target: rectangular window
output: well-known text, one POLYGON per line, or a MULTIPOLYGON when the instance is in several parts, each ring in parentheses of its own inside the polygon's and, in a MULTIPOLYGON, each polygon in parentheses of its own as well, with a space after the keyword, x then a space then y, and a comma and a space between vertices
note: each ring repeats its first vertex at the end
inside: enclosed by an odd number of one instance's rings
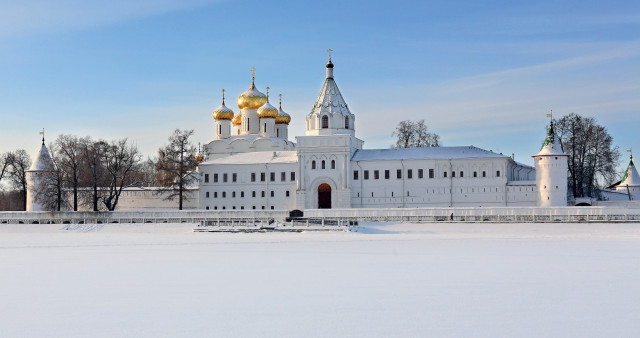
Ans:
POLYGON ((473 177, 476 178, 477 177, 477 173, 475 170, 473 173, 473 177))
POLYGON ((275 181, 275 172, 271 172, 270 175, 270 180, 271 182, 275 181))
POLYGON ((218 193, 216 192, 214 192, 214 198, 217 198, 218 197, 218 193))
POLYGON ((281 180, 282 182, 286 181, 286 174, 285 172, 281 172, 281 180))
POLYGON ((369 179, 369 172, 370 171, 366 170, 364 172, 364 179, 367 180, 369 179))
POLYGON ((237 173, 233 173, 232 176, 232 182, 237 182, 237 173))
POLYGON ((244 198, 244 191, 241 191, 240 196, 242 198, 244 198))
POLYGON ((270 191, 270 196, 272 197, 276 196, 274 194, 274 191, 270 191))
POLYGON ((255 173, 251 173, 251 182, 255 182, 256 180, 256 175, 255 173))
POLYGON ((397 179, 401 179, 402 177, 402 169, 397 169, 397 174, 396 172, 397 179))
POLYGON ((496 177, 500 177, 500 172, 499 169, 496 173, 496 177))
POLYGON ((226 198, 226 192, 222 192, 222 198, 226 198))
POLYGON ((295 181, 296 177, 295 172, 290 172, 290 181, 295 181))
POLYGON ((289 197, 290 195, 290 193, 287 189, 286 193, 286 197, 289 197))
POLYGON ((229 174, 225 173, 223 175, 223 182, 225 182, 225 184, 228 180, 228 175, 229 174))
POLYGON ((379 170, 374 170, 374 179, 377 180, 379 179, 379 170))
POLYGON ((452 173, 452 178, 455 178, 456 176, 456 175, 455 171, 452 171, 451 175, 452 173))
POLYGON ((236 193, 234 190, 232 193, 232 197, 235 198, 236 197, 236 193))
POLYGON ((429 169, 429 178, 431 178, 431 179, 435 177, 435 173, 434 169, 429 169))
POLYGON ((213 179, 214 183, 217 183, 218 181, 218 174, 216 173, 214 173, 213 179))
POLYGON ((261 191, 261 197, 265 197, 265 191, 261 191))
POLYGON ((204 177, 204 181, 205 183, 209 183, 209 174, 205 174, 204 177))
POLYGON ((486 177, 486 171, 483 171, 482 173, 482 177, 486 177))
POLYGON ((407 174, 407 179, 412 179, 412 169, 408 169, 407 174))
POLYGON ((260 179, 261 177, 261 182, 264 182, 266 179, 266 174, 265 172, 261 172, 260 179))
POLYGON ((385 173, 385 179, 389 179, 390 177, 390 172, 389 170, 385 170, 384 175, 385 173))
POLYGON ((446 177, 447 179, 447 172, 444 172, 443 174, 445 179, 446 177))
POLYGON ((206 192, 206 198, 209 198, 210 197, 210 193, 208 192, 206 192))
POLYGON ((464 172, 462 171, 460 171, 460 177, 463 178, 464 176, 464 172))
POLYGON ((418 169, 418 178, 420 179, 424 178, 424 173, 423 169, 418 169))
POLYGON ((254 197, 255 199, 256 195, 256 191, 252 191, 252 197, 254 197))
POLYGON ((356 169, 353 173, 353 178, 354 180, 358 180, 359 179, 358 176, 359 173, 356 169))

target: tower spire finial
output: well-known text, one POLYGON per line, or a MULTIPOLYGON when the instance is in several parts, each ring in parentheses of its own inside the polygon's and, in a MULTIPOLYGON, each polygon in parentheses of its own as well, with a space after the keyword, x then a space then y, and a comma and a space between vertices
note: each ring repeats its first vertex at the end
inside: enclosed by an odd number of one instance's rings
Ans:
POLYGON ((630 148, 626 151, 630 153, 630 157, 631 161, 633 159, 632 148, 631 146, 630 148))
POLYGON ((43 127, 42 132, 38 133, 42 135, 42 145, 45 145, 45 130, 43 127))
POLYGON ((267 93, 266 97, 267 95, 267 102, 269 102, 269 92, 270 88, 268 85, 266 88, 267 93))
POLYGON ((281 109, 282 98, 282 94, 280 92, 279 97, 279 108, 281 111, 282 107, 281 109))
POLYGON ((222 103, 224 106, 225 102, 225 91, 226 91, 223 87, 222 92, 222 103))
POLYGON ((254 79, 255 81, 255 68, 253 67, 251 68, 252 74, 252 83, 251 87, 254 88, 255 88, 254 79))
POLYGON ((328 49, 327 51, 329 56, 329 62, 331 62, 331 53, 333 50, 332 49, 328 49))

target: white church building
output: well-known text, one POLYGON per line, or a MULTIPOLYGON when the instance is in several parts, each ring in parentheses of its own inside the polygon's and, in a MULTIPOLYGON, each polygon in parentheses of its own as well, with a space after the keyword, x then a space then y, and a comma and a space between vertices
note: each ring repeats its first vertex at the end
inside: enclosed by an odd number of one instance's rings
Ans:
POLYGON ((567 158, 553 132, 553 125, 541 151, 534 156, 535 168, 516 162, 510 157, 472 146, 389 149, 363 149, 364 141, 356 137, 357 116, 351 112, 334 79, 334 66, 329 58, 324 84, 310 112, 306 117, 306 132, 304 136, 295 136, 295 143, 288 140, 288 125, 292 117, 283 111, 281 101, 278 109, 269 102, 269 96, 257 90, 253 76, 250 88, 237 99, 239 111, 235 113, 223 103, 212 113, 216 123, 216 138, 204 145, 205 160, 200 163, 199 208, 209 210, 279 209, 356 208, 535 206, 567 206, 567 158))

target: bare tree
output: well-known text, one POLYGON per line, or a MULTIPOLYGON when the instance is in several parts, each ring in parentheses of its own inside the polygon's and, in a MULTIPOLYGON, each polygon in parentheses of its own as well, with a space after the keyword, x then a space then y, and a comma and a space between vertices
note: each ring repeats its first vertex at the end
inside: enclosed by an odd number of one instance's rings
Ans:
POLYGON ((107 184, 106 180, 105 169, 102 162, 103 157, 103 153, 108 147, 108 143, 105 141, 93 141, 90 137, 86 137, 80 140, 81 151, 83 160, 82 181, 83 186, 91 189, 91 193, 83 195, 84 204, 91 206, 93 211, 99 211, 99 203, 101 199, 101 194, 103 190, 101 187, 107 184))
POLYGON ((140 182, 134 180, 136 177, 135 173, 139 164, 141 156, 136 146, 129 144, 127 138, 106 143, 102 143, 103 149, 100 150, 101 156, 101 160, 105 170, 107 182, 107 186, 104 187, 104 194, 101 198, 103 203, 108 210, 112 212, 116 208, 123 188, 139 184, 140 182))
POLYGON ((0 155, 0 183, 2 180, 9 171, 11 166, 11 158, 10 153, 5 153, 0 155))
POLYGON ((616 168, 620 158, 620 153, 618 147, 613 145, 613 139, 606 128, 598 124, 594 118, 586 117, 573 113, 559 119, 555 124, 555 129, 564 151, 568 156, 569 171, 568 176, 569 191, 576 197, 598 197, 600 187, 607 186, 616 181, 617 173, 616 168))
POLYGON ((31 164, 31 159, 25 150, 21 149, 14 152, 9 153, 8 157, 11 164, 8 178, 12 187, 19 191, 21 202, 21 211, 26 209, 27 188, 26 172, 29 168, 31 164))
POLYGON ((72 204, 74 212, 78 210, 78 192, 80 185, 80 176, 82 165, 81 138, 80 140, 77 136, 69 135, 60 135, 54 142, 51 147, 51 152, 57 159, 57 163, 58 169, 62 171, 65 185, 72 189, 72 204))
POLYGON ((424 119, 423 119, 416 122, 405 120, 398 123, 395 131, 391 134, 397 137, 396 144, 391 147, 400 148, 425 147, 436 147, 441 146, 440 136, 434 133, 429 132, 424 119))
POLYGON ((169 144, 159 150, 159 158, 157 164, 157 168, 162 174, 159 181, 160 185, 166 188, 159 191, 168 192, 166 199, 173 200, 178 198, 179 210, 183 210, 183 202, 188 199, 185 193, 187 187, 197 180, 196 170, 197 166, 197 162, 195 158, 197 150, 195 146, 189 140, 195 131, 191 130, 184 130, 176 129, 173 134, 169 137, 169 144))

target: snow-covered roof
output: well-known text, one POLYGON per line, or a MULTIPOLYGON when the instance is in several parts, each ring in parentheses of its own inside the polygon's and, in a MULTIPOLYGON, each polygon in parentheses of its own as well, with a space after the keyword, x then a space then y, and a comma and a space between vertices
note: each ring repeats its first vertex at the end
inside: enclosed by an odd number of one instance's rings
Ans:
POLYGON ((475 158, 508 158, 508 156, 499 154, 472 146, 459 146, 457 147, 437 147, 415 148, 401 148, 379 149, 369 149, 357 150, 351 160, 355 161, 398 160, 423 159, 452 159, 475 158))
POLYGON ((317 114, 322 115, 327 114, 331 115, 337 113, 339 113, 345 116, 352 115, 334 79, 332 78, 326 78, 324 85, 310 113, 311 114, 317 114))
POLYGON ((35 158, 30 167, 29 171, 45 171, 53 169, 53 162, 47 148, 43 142, 40 150, 37 154, 35 158))
POLYGON ((623 186, 640 186, 640 177, 637 171, 633 162, 633 158, 631 158, 628 167, 622 180, 620 184, 618 185, 623 186))
POLYGON ((276 143, 284 142, 287 144, 294 144, 293 142, 280 138, 273 137, 269 138, 264 137, 258 134, 247 134, 243 135, 233 135, 227 138, 217 139, 208 142, 208 144, 215 142, 224 142, 229 144, 237 140, 245 140, 252 143, 259 139, 268 139, 276 143))
POLYGON ((548 155, 567 155, 563 151, 558 137, 556 135, 553 127, 553 123, 551 123, 547 136, 539 153, 533 156, 548 155))
POLYGON ((220 158, 215 159, 201 163, 199 166, 217 164, 250 164, 295 163, 297 162, 297 151, 262 151, 260 152, 252 152, 240 153, 220 158))

